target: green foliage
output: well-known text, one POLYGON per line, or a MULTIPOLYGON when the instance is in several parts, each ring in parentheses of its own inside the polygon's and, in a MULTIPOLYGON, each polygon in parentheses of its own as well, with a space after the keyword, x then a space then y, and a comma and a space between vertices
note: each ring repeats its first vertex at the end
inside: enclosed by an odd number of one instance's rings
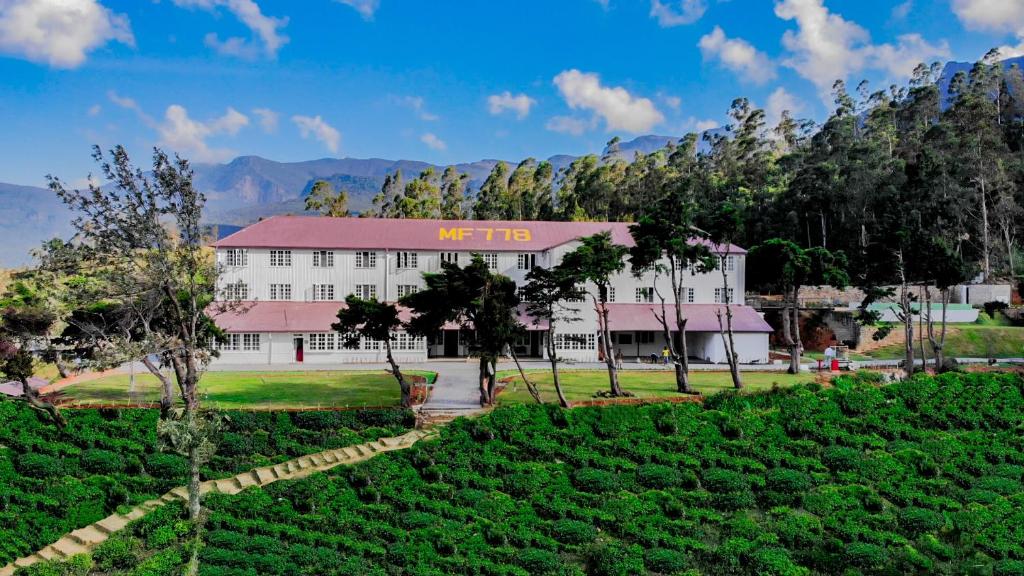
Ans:
MULTIPOLYGON (((187 483, 188 461, 178 454, 162 452, 155 430, 159 414, 154 410, 125 410, 107 413, 95 410, 67 410, 67 426, 62 432, 25 404, 0 401, 0 483, 0 565, 32 553, 71 531, 102 519, 123 505, 133 505, 157 497, 172 488, 187 483)), ((307 454, 354 444, 379 437, 400 434, 415 422, 411 412, 400 410, 363 410, 338 412, 260 413, 224 412, 223 430, 213 440, 220 448, 201 471, 205 479, 222 477, 307 454)), ((180 538, 182 532, 174 528, 140 538, 149 546, 161 547, 180 538)))
POLYGON ((19 568, 15 571, 15 576, 87 576, 94 565, 92 559, 88 554, 79 554, 65 560, 59 561, 48 561, 40 562, 29 567, 19 568))

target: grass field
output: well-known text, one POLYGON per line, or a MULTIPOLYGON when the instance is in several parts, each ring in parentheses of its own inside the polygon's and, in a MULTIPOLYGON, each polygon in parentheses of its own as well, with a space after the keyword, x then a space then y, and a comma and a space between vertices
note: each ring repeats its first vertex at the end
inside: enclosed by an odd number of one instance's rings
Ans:
MULTIPOLYGON (((667 370, 621 370, 619 376, 622 388, 638 397, 668 397, 677 395, 674 372, 667 370)), ((602 370, 573 371, 560 369, 560 379, 564 393, 570 402, 593 399, 595 393, 609 389, 607 372, 602 370)), ((742 377, 746 390, 752 391, 769 389, 774 385, 784 386, 813 381, 814 377, 808 374, 794 375, 772 372, 743 372, 742 377)), ((732 389, 731 377, 728 372, 694 372, 690 376, 693 387, 705 395, 732 389)), ((514 404, 534 402, 518 377, 499 396, 499 404, 514 404)), ((554 403, 556 399, 551 372, 545 370, 527 371, 528 377, 537 384, 545 401, 554 403)), ((503 372, 498 377, 518 376, 514 371, 503 372)))
MULTIPOLYGON (((367 372, 337 371, 310 371, 306 372, 209 372, 204 375, 200 384, 203 404, 212 408, 234 409, 255 407, 264 408, 308 408, 324 406, 382 406, 399 405, 399 389, 393 377, 381 371, 367 372)), ((160 398, 159 382, 151 374, 136 374, 135 379, 135 394, 129 394, 129 375, 119 374, 72 385, 62 390, 66 396, 79 403, 133 403, 156 402, 160 398)), ((434 373, 409 371, 404 374, 425 376, 432 382, 434 373)))
MULTIPOLYGON (((945 354, 949 357, 970 357, 983 358, 988 357, 1003 358, 1024 356, 1024 327, 1012 327, 999 324, 963 324, 951 325, 947 333, 945 345, 945 354)), ((898 358, 903 357, 903 343, 898 343, 869 352, 869 357, 881 359, 898 358)), ((924 345, 929 357, 934 357, 934 353, 925 335, 924 345)), ((920 345, 916 343, 915 347, 919 356, 920 345)), ((915 324, 915 337, 918 328, 915 324)), ((897 325, 896 330, 900 329, 897 325)))

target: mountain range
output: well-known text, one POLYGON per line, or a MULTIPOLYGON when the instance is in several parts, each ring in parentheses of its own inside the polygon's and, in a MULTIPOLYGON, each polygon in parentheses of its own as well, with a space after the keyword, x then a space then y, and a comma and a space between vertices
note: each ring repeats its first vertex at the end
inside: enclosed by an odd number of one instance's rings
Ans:
MULTIPOLYGON (((296 162, 279 162, 255 156, 242 156, 224 164, 194 164, 194 183, 207 197, 207 222, 219 225, 221 231, 248 224, 262 217, 278 214, 302 212, 304 199, 315 181, 323 179, 349 192, 349 206, 354 211, 363 211, 370 207, 372 198, 380 189, 386 176, 400 170, 406 178, 412 178, 430 166, 441 172, 445 167, 413 160, 330 158, 296 162)), ((56 236, 67 237, 71 232, 71 214, 50 191, 42 188, 0 183, 0 267, 13 267, 27 264, 31 259, 30 252, 44 240, 56 236)), ((664 135, 643 135, 628 141, 619 142, 613 155, 629 160, 637 153, 651 153, 680 137, 664 135)), ((499 160, 485 159, 474 162, 457 164, 456 168, 469 176, 468 189, 476 191, 499 160)), ((971 70, 971 63, 950 62, 945 65, 939 81, 940 90, 946 95, 950 81, 957 72, 971 70)), ((547 159, 556 171, 569 165, 577 157, 568 155, 556 155, 547 159)), ((1003 61, 1005 68, 1024 63, 1024 56, 1003 61)), ((720 127, 714 133, 725 133, 720 127)), ((518 161, 507 161, 512 167, 518 161)))

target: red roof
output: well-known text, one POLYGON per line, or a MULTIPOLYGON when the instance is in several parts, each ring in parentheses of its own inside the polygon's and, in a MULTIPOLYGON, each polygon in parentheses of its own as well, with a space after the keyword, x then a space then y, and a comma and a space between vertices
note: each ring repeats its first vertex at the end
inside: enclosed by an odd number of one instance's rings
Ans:
MULTIPOLYGON (((633 245, 628 223, 614 222, 489 221, 320 217, 310 216, 275 216, 251 225, 214 243, 217 248, 368 249, 480 251, 543 251, 599 232, 610 231, 614 242, 629 246, 633 245)), ((730 253, 745 254, 743 249, 732 245, 730 253)))
MULTIPOLYGON (((216 324, 225 331, 235 333, 299 333, 332 331, 331 324, 337 321, 337 312, 345 307, 345 303, 340 301, 297 302, 293 301, 248 301, 240 303, 219 311, 215 303, 208 311, 216 324)), ((542 330, 547 328, 546 322, 538 325, 533 325, 533 319, 527 316, 520 309, 519 320, 530 330, 542 330)), ((399 306, 399 317, 404 323, 413 317, 409 309, 399 306)), ((444 329, 459 329, 458 324, 452 323, 444 329)))
MULTIPOLYGON (((614 304, 608 304, 610 330, 615 331, 662 331, 662 326, 655 316, 654 311, 661 312, 660 304, 614 304)), ((687 319, 686 332, 719 332, 719 326, 716 312, 721 309, 724 313, 724 306, 716 304, 686 304, 682 306, 684 315, 687 319)), ((731 305, 733 316, 733 332, 774 332, 771 327, 758 312, 749 306, 731 305)), ((669 317, 670 328, 674 330, 675 323, 674 308, 672 304, 666 304, 666 311, 669 317)))

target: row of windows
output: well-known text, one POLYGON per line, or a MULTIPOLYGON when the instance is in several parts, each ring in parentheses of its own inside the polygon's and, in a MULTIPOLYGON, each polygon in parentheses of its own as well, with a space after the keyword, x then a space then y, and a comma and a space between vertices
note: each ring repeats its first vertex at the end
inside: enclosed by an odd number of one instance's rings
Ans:
POLYGON ((260 351, 261 347, 261 335, 258 333, 236 333, 234 334, 225 334, 219 343, 218 348, 223 351, 260 351))
POLYGON ((593 350, 596 346, 596 338, 594 333, 585 333, 583 334, 554 334, 554 341, 555 349, 560 350, 593 350))
MULTIPOLYGON (((332 351, 346 349, 344 345, 345 339, 342 335, 331 332, 324 333, 309 333, 307 340, 307 346, 310 351, 332 351)), ((404 332, 392 332, 392 349, 405 351, 410 350, 425 350, 426 342, 424 337, 416 337, 404 332)), ((382 350, 382 341, 360 337, 358 348, 347 348, 351 350, 382 350)))

